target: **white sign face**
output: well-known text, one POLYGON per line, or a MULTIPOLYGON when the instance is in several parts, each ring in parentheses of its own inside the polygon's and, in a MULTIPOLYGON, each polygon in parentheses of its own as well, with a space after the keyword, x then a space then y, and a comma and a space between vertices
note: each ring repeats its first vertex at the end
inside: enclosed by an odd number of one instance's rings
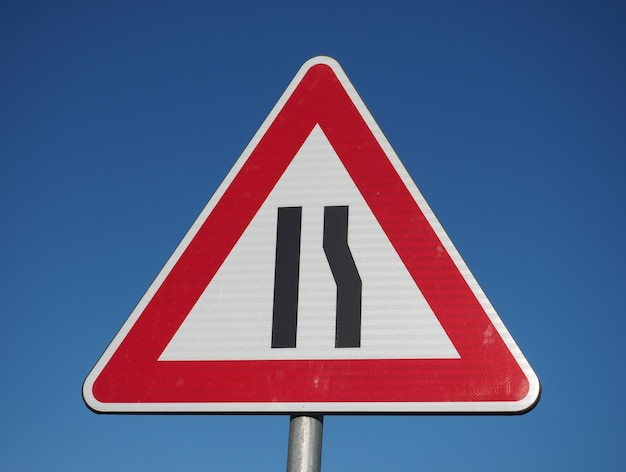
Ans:
POLYGON ((318 57, 304 65, 85 382, 83 395, 90 408, 103 412, 411 412, 522 412, 531 409, 539 399, 540 383, 338 64, 330 58, 318 57))
POLYGON ((410 275, 320 128, 316 126, 278 182, 160 357, 164 360, 340 359, 459 358, 458 353, 410 275), (348 244, 362 280, 361 343, 358 348, 335 349, 335 311, 337 287, 323 248, 324 207, 346 205, 349 209, 348 244), (277 216, 277 207, 302 207, 296 349, 272 349, 271 342, 275 263, 277 216))

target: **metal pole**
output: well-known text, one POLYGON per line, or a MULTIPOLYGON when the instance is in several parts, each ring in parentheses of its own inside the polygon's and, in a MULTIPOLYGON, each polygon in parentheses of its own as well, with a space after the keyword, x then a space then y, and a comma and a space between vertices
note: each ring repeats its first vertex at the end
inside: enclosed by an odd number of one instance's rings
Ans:
POLYGON ((290 422, 287 467, 287 472, 321 472, 322 435, 323 429, 323 416, 291 415, 290 422))

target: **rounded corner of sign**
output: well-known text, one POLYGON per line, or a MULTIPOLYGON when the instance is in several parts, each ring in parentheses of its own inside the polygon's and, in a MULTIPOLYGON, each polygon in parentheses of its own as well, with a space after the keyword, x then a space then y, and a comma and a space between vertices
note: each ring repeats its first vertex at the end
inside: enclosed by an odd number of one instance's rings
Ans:
POLYGON ((515 413, 520 414, 524 414, 529 412, 536 407, 540 400, 542 391, 541 383, 533 371, 532 375, 529 375, 529 391, 525 398, 520 401, 520 409, 515 413))
POLYGON ((82 389, 82 397, 85 404, 92 412, 100 414, 110 412, 110 410, 107 403, 104 403, 97 399, 94 390, 94 385, 100 373, 94 369, 94 371, 90 372, 83 382, 82 389))
POLYGON ((527 374, 527 378, 529 387, 525 396, 517 401, 503 404, 504 408, 500 411, 502 414, 521 415, 528 413, 536 407, 541 397, 541 386, 538 378, 532 370, 527 374))
POLYGON ((338 61, 333 57, 326 55, 318 55, 309 59, 302 65, 301 70, 306 71, 317 65, 325 65, 331 68, 334 72, 343 71, 338 61))
POLYGON ((93 383, 88 375, 83 384, 82 391, 82 397, 85 404, 92 412, 97 413, 104 413, 105 409, 103 408, 103 404, 96 399, 93 393, 93 383))

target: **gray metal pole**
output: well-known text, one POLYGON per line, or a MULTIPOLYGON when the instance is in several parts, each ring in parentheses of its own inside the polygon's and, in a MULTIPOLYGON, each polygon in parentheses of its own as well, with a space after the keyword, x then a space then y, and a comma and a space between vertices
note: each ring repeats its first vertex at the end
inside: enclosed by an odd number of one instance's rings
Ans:
POLYGON ((323 416, 291 415, 290 422, 287 467, 287 472, 321 472, 322 435, 323 431, 323 416))

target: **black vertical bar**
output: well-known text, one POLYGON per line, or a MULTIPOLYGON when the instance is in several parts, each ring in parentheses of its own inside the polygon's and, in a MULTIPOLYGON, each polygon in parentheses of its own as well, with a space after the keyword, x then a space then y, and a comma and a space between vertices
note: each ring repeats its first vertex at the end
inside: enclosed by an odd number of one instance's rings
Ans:
POLYGON ((271 348, 292 348, 296 346, 297 315, 299 278, 302 207, 278 207, 276 253, 275 264, 274 296, 272 334, 271 348))
POLYGON ((324 220, 323 247, 331 270, 337 286, 336 307, 336 335, 335 344, 336 348, 351 347, 360 347, 361 333, 361 311, 362 283, 348 244, 348 206, 326 206, 324 210, 324 220))

